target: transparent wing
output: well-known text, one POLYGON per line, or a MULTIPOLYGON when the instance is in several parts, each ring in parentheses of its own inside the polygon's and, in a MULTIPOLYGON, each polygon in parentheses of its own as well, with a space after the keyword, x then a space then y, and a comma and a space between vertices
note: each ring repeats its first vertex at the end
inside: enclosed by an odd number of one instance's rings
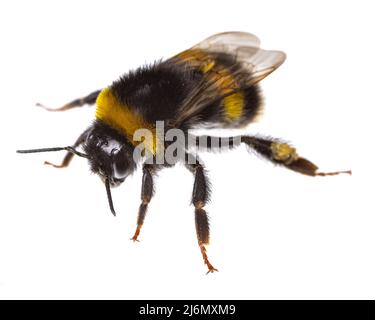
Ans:
POLYGON ((259 48, 260 44, 259 38, 252 34, 243 32, 225 32, 223 33, 216 34, 207 38, 194 46, 192 48, 198 48, 203 50, 218 51, 229 51, 234 52, 240 47, 248 47, 259 48))
POLYGON ((253 55, 251 48, 243 47, 239 49, 239 55, 243 58, 238 61, 242 64, 243 68, 251 70, 251 76, 248 83, 250 85, 257 83, 275 70, 286 60, 286 55, 283 51, 267 50, 260 49, 255 53, 253 55))
POLYGON ((209 53, 225 53, 234 56, 236 63, 241 64, 245 70, 253 72, 251 82, 253 84, 267 76, 284 62, 286 57, 285 53, 280 51, 273 51, 260 49, 260 39, 251 33, 241 32, 224 32, 212 36, 195 45, 190 49, 200 49, 209 53))
POLYGON ((250 87, 258 82, 275 70, 283 63, 286 58, 285 52, 277 51, 264 50, 260 48, 260 40, 255 36, 249 33, 239 32, 227 32, 214 35, 206 39, 187 50, 175 56, 170 60, 177 61, 181 61, 190 65, 195 68, 199 68, 204 72, 204 76, 202 80, 191 93, 180 108, 180 117, 176 120, 178 124, 198 114, 207 106, 224 97, 245 89, 250 87), (215 64, 216 58, 224 54, 230 58, 231 65, 225 65, 215 64))

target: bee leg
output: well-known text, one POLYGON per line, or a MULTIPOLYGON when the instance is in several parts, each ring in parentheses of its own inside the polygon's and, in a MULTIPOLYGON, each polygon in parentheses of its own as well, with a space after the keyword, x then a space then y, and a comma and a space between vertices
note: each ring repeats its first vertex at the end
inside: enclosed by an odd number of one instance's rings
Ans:
POLYGON ((186 155, 190 158, 185 164, 189 171, 190 171, 194 174, 195 178, 192 196, 192 202, 195 208, 195 221, 198 244, 205 264, 207 265, 208 269, 207 273, 211 273, 215 271, 218 271, 210 262, 207 255, 206 245, 209 243, 209 222, 207 213, 204 209, 205 204, 209 201, 210 189, 209 183, 203 166, 198 159, 189 154, 190 155, 186 155), (193 159, 194 161, 190 161, 193 159))
POLYGON ((186 139, 187 143, 186 149, 192 146, 196 148, 200 151, 224 151, 233 149, 237 147, 241 144, 241 136, 223 137, 203 135, 197 136, 190 134, 188 134, 186 139))
POLYGON ((351 174, 350 170, 343 171, 327 172, 318 172, 318 168, 315 164, 308 160, 298 155, 295 148, 279 139, 269 138, 264 138, 249 136, 242 136, 241 141, 269 160, 276 164, 280 164, 287 168, 297 172, 303 174, 311 176, 328 176, 340 174, 342 173, 351 174))
POLYGON ((137 227, 135 232, 131 240, 136 241, 140 233, 145 218, 149 203, 154 193, 153 176, 156 170, 156 168, 154 165, 146 164, 143 167, 143 176, 142 181, 141 198, 142 202, 139 208, 138 215, 137 223, 137 227))
POLYGON ((50 108, 43 105, 39 103, 35 104, 39 107, 43 107, 42 108, 48 111, 65 111, 73 108, 80 107, 81 107, 86 104, 91 105, 95 103, 97 98, 97 97, 101 91, 102 90, 97 90, 84 97, 76 99, 58 108, 50 108))
MULTIPOLYGON (((44 162, 45 165, 49 165, 54 167, 55 168, 63 168, 68 167, 74 155, 73 153, 69 152, 67 152, 61 163, 62 164, 57 165, 47 161, 44 162)), ((81 134, 73 145, 74 149, 75 148, 81 145, 85 140, 89 131, 88 129, 81 134)))
POLYGON ((281 165, 289 169, 305 175, 314 176, 328 176, 340 174, 342 173, 351 174, 351 170, 330 172, 318 172, 318 167, 310 161, 298 155, 295 148, 279 139, 266 137, 268 138, 249 136, 217 137, 213 136, 200 136, 188 135, 188 142, 195 146, 200 150, 213 151, 225 151, 236 147, 243 143, 261 155, 266 159, 278 165, 281 165))

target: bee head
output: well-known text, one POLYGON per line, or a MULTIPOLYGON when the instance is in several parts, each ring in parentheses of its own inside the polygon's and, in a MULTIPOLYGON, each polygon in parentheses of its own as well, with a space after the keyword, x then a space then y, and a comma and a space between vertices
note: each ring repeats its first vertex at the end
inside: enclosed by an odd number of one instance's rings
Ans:
POLYGON ((82 146, 88 157, 92 172, 99 175, 105 183, 107 180, 111 186, 118 186, 125 180, 127 176, 133 173, 136 168, 136 164, 133 159, 133 152, 134 148, 125 137, 104 123, 96 121, 88 133, 85 141, 82 146))

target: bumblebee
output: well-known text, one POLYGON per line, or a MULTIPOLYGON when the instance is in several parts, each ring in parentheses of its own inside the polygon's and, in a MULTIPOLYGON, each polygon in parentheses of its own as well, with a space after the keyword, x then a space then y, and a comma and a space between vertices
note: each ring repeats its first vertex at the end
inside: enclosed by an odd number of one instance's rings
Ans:
MULTIPOLYGON (((68 166, 74 155, 87 158, 92 171, 100 176, 105 185, 110 209, 114 216, 115 214, 110 188, 119 185, 142 164, 143 174, 141 197, 136 230, 131 240, 137 241, 146 216, 147 208, 154 194, 154 182, 156 173, 163 168, 172 166, 176 161, 157 161, 158 156, 165 154, 168 147, 172 145, 163 135, 170 130, 178 129, 189 142, 193 141, 198 150, 221 150, 225 144, 230 150, 243 143, 271 162, 308 176, 324 176, 342 173, 351 173, 351 171, 319 172, 317 166, 308 160, 298 155, 295 148, 281 139, 246 135, 233 137, 195 136, 188 131, 195 128, 242 128, 252 122, 261 113, 262 99, 258 83, 280 66, 287 56, 281 51, 261 50, 259 38, 251 34, 242 32, 227 32, 214 35, 167 60, 141 67, 122 76, 104 89, 95 91, 84 97, 75 100, 57 109, 52 109, 39 105, 49 111, 63 111, 82 106, 96 104, 96 117, 91 126, 83 132, 72 146, 64 147, 23 150, 16 151, 22 153, 48 152, 64 150, 68 151, 60 165, 45 162, 57 168, 63 168, 68 166), (152 135, 152 139, 138 139, 138 131, 145 128, 152 135), (159 122, 163 123, 162 134, 156 130, 159 122), (142 151, 136 158, 135 153, 142 146, 142 151)), ((206 246, 209 242, 209 222, 205 207, 210 197, 210 186, 204 165, 197 155, 191 152, 185 140, 184 144, 179 144, 183 156, 178 158, 195 177, 191 203, 195 206, 195 221, 198 244, 205 264, 210 272, 217 271, 207 257, 206 246)))

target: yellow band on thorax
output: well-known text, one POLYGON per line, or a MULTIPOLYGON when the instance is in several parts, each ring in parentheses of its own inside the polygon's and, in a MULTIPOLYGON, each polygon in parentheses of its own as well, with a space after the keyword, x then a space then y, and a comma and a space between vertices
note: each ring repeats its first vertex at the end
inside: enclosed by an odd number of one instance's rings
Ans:
POLYGON ((96 103, 97 107, 96 112, 96 118, 100 120, 124 134, 133 145, 138 145, 142 141, 134 141, 133 138, 135 132, 139 129, 147 129, 151 131, 153 136, 153 141, 144 141, 146 149, 156 155, 156 150, 157 142, 156 129, 154 125, 149 123, 138 113, 122 103, 121 103, 113 93, 109 86, 101 91, 97 98, 96 103))

